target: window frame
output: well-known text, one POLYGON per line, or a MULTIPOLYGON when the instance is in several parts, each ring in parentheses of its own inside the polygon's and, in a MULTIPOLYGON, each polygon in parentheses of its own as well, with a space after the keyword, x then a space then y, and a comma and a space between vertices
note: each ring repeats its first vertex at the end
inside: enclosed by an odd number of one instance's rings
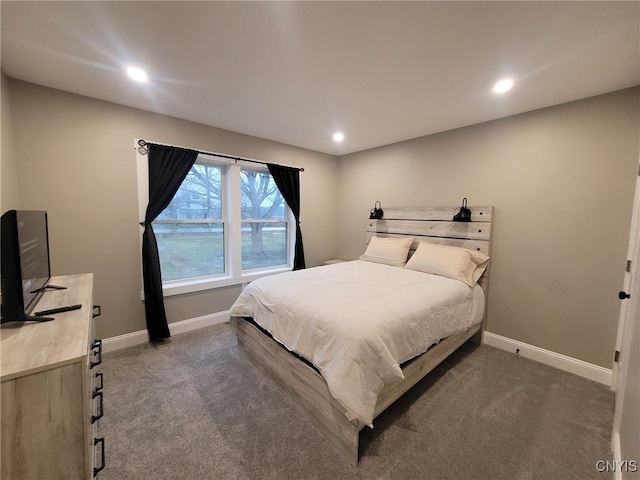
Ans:
MULTIPOLYGON (((258 278, 293 270, 293 263, 295 239, 295 220, 289 206, 284 202, 285 219, 277 222, 287 224, 287 264, 281 266, 242 270, 242 239, 241 226, 243 222, 241 215, 241 181, 240 174, 241 170, 248 170, 263 173, 269 173, 267 166, 253 165, 249 166, 213 155, 199 154, 195 164, 206 164, 222 167, 223 196, 222 201, 222 222, 224 226, 225 258, 225 272, 220 274, 179 280, 163 281, 163 297, 185 294, 229 286, 246 284, 258 278)), ((136 150, 138 188, 138 202, 139 218, 143 221, 148 203, 148 168, 147 155, 141 154, 138 150, 137 138, 133 142, 136 150)), ((143 229, 141 225, 140 230, 141 247, 143 229)))

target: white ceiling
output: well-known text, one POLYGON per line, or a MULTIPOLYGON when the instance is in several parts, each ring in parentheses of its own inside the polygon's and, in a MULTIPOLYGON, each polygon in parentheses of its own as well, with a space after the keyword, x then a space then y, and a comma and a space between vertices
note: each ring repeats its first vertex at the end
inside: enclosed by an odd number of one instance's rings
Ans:
POLYGON ((640 84, 640 2, 122 2, 1 2, 1 66, 7 76, 54 88, 335 155, 340 155, 634 86, 640 84), (131 63, 146 69, 151 78, 147 84, 134 84, 122 72, 131 63), (490 91, 494 82, 505 75, 517 81, 512 91, 499 97, 490 91), (334 143, 331 136, 338 129, 346 134, 343 144, 334 143))

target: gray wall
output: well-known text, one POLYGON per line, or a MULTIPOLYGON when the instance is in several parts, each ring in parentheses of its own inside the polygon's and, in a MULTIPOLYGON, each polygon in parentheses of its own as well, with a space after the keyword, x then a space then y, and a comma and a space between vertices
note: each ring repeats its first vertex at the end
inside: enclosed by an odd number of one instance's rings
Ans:
POLYGON ((0 109, 1 113, 0 122, 0 132, 1 136, 0 149, 1 160, 0 164, 0 213, 13 209, 19 208, 18 169, 13 143, 13 132, 11 100, 8 88, 8 79, 2 72, 0 75, 0 109))
POLYGON ((629 89, 473 126, 424 137, 342 157, 339 163, 339 210, 340 256, 346 259, 354 259, 364 251, 365 215, 377 199, 385 206, 457 205, 465 195, 471 205, 495 206, 495 223, 487 324, 488 331, 611 369, 618 323, 619 303, 617 292, 622 288, 634 189, 638 170, 640 121, 640 88, 629 89))
MULTIPOLYGON (((337 255, 337 238, 335 234, 335 217, 337 210, 337 161, 335 157, 181 120, 66 93, 3 77, 2 100, 9 99, 11 108, 9 122, 2 104, 2 166, 11 172, 17 164, 17 173, 9 176, 19 189, 5 198, 3 174, 2 208, 44 209, 49 211, 52 270, 54 276, 92 271, 95 275, 95 304, 101 304, 103 314, 97 322, 97 336, 108 337, 145 329, 144 309, 140 297, 142 288, 140 242, 134 138, 259 159, 304 168, 301 178, 301 217, 307 264, 313 266, 337 255), (5 159, 5 139, 13 150, 5 159)), ((240 287, 231 287, 187 295, 167 297, 166 303, 167 314, 171 322, 227 310, 239 293, 240 287)))

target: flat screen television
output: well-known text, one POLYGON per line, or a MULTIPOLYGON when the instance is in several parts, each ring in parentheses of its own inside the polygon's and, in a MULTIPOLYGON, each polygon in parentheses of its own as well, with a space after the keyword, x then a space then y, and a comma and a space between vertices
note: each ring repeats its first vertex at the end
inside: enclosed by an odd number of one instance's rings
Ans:
POLYGON ((32 320, 41 321, 46 319, 29 316, 48 286, 51 275, 50 268, 48 229, 48 221, 47 212, 42 211, 11 210, 4 213, 1 218, 1 253, 0 257, 1 265, 2 316, 1 323, 16 321, 32 320))

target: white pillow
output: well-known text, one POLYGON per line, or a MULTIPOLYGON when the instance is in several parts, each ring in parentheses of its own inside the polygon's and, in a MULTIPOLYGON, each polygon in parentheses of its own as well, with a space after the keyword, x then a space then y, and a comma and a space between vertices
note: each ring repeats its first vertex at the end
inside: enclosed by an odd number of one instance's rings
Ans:
POLYGON ((359 258, 362 260, 396 266, 402 267, 406 264, 409 250, 414 241, 413 237, 400 238, 390 237, 377 237, 372 237, 364 254, 359 258))
POLYGON ((415 252, 406 264, 405 268, 446 277, 459 280, 470 286, 474 286, 488 265, 489 257, 479 252, 458 247, 435 244, 424 242, 420 242, 415 252))

